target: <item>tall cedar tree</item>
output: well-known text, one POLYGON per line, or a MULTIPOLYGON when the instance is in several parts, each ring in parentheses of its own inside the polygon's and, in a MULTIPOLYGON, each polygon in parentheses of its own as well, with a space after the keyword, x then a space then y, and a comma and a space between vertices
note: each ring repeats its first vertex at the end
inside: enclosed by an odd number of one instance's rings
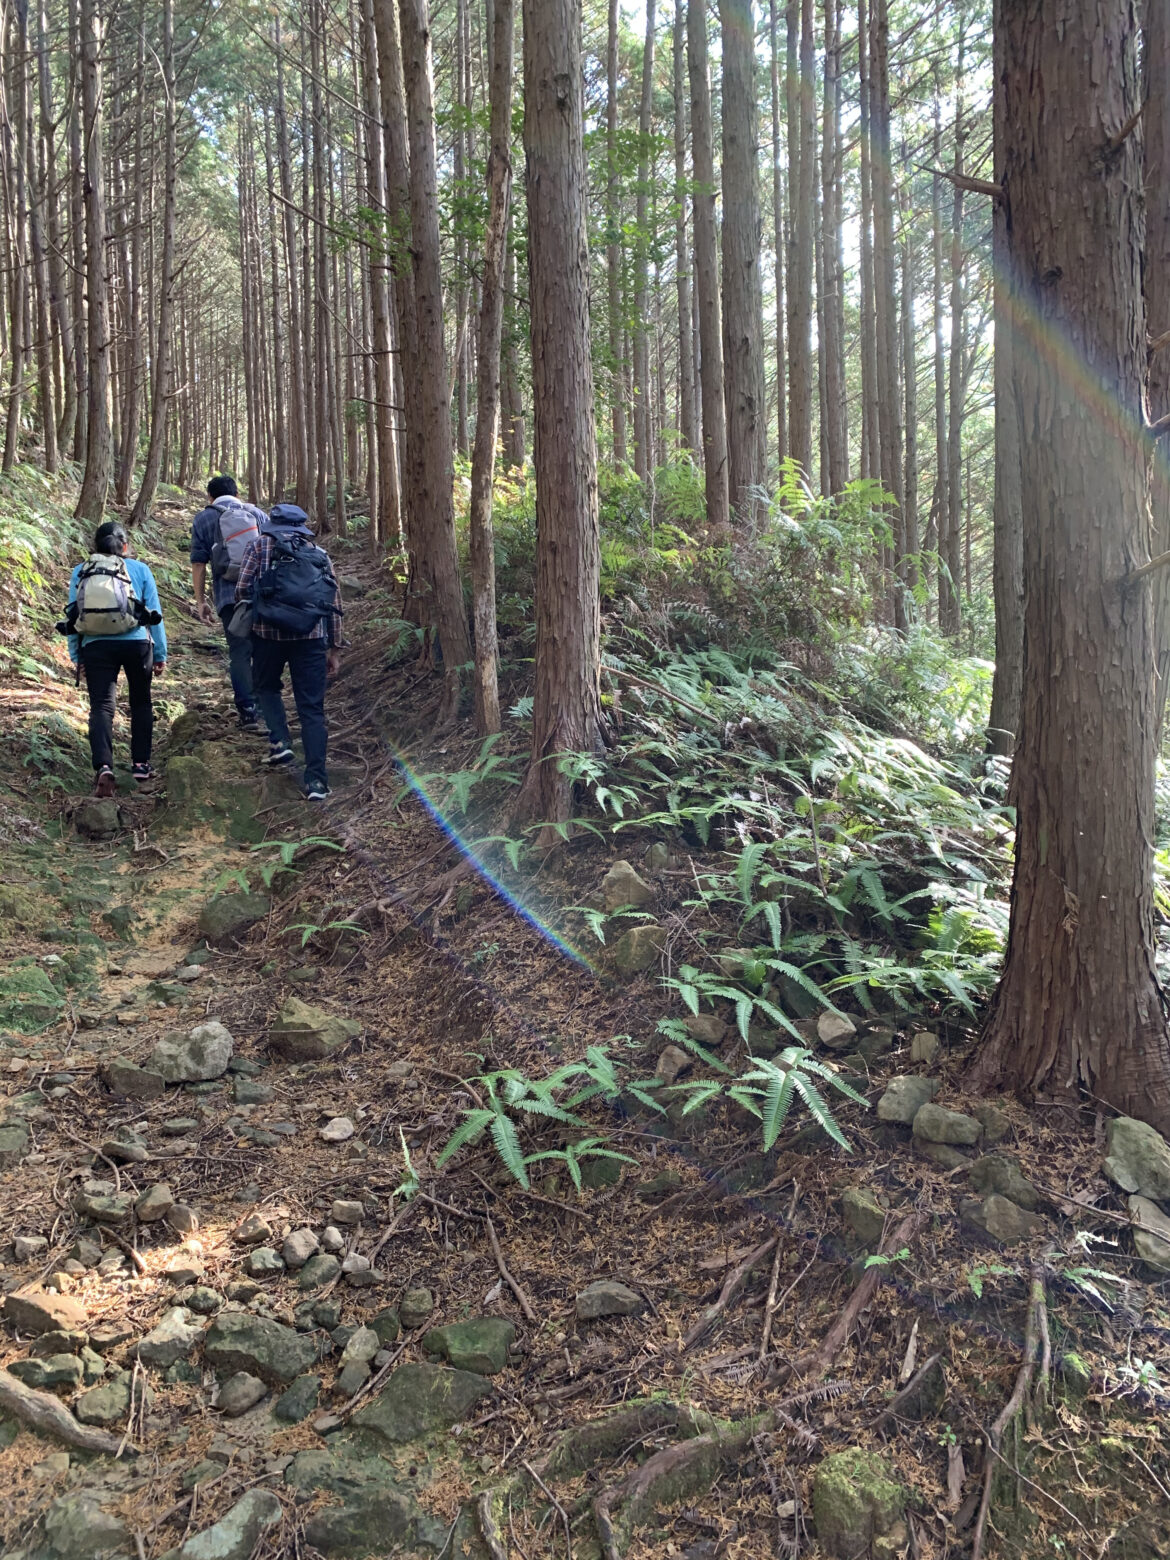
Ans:
POLYGON ((1033 0, 1004 5, 1004 195, 1013 290, 1020 301, 1012 373, 1026 457, 1021 470, 1026 608, 1021 722, 1013 776, 1018 835, 1006 964, 974 1076, 978 1084, 1067 1097, 1077 1091, 1170 1130, 1170 1042, 1163 996, 1155 970, 1152 894, 1155 753, 1157 738, 1153 609, 1148 575, 1127 589, 1123 577, 1148 555, 1149 480, 1142 424, 1147 352, 1142 277, 1144 229, 1136 0, 1033 0))
POLYGON ((518 800, 518 815, 558 824, 572 816, 572 788, 557 762, 561 753, 598 751, 602 744, 600 697, 600 540, 589 311, 589 271, 580 0, 523 0, 524 111, 537 521, 536 592, 536 673, 531 761, 518 800))

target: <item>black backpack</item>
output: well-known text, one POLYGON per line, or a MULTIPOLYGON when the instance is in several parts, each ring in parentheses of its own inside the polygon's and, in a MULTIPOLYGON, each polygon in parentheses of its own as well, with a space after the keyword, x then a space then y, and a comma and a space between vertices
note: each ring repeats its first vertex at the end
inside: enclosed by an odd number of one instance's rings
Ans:
POLYGON ((274 530, 265 530, 272 543, 271 563, 256 581, 252 605, 254 620, 294 636, 307 636, 322 618, 336 613, 336 583, 330 559, 309 537, 296 533, 281 535, 274 530))

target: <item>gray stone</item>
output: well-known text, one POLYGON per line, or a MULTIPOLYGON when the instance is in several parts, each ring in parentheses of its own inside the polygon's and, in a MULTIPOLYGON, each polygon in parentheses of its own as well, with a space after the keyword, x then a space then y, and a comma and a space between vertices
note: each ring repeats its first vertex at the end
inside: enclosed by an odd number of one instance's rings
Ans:
POLYGON ((346 1245, 345 1238, 335 1225, 330 1224, 325 1228, 321 1237, 320 1244, 325 1251, 338 1255, 344 1251, 346 1245))
POLYGON ((646 1307, 642 1297, 627 1286, 615 1280, 598 1280, 588 1285, 576 1297, 576 1315, 578 1320, 589 1321, 611 1316, 633 1316, 641 1313, 646 1307))
POLYGON ((821 1044, 833 1051, 847 1052, 856 1049, 857 1025, 846 1015, 824 1010, 818 1018, 816 1026, 818 1038, 821 1044))
POLYGON ((360 1201, 339 1199, 333 1202, 330 1215, 333 1225, 353 1226, 361 1223, 365 1216, 364 1206, 360 1201))
POLYGON ((347 1400, 354 1396, 369 1378, 371 1374, 371 1364, 365 1361, 350 1361, 342 1365, 335 1381, 333 1391, 336 1398, 347 1400))
POLYGON ((315 1362, 316 1349, 311 1339, 282 1324, 268 1318, 235 1311, 221 1311, 212 1323, 204 1339, 204 1359, 214 1367, 231 1370, 245 1370, 271 1383, 288 1384, 315 1362))
POLYGON ((640 908, 654 899, 655 890, 641 878, 631 863, 625 860, 617 860, 602 877, 601 888, 604 898, 604 908, 608 914, 624 907, 640 908))
POLYGON ((282 1254, 286 1267, 294 1270, 300 1268, 317 1252, 319 1245, 318 1237, 311 1229, 301 1228, 291 1232, 285 1239, 282 1246, 282 1254))
POLYGON ((30 1139, 29 1127, 24 1122, 11 1122, 0 1126, 0 1168, 14 1166, 28 1153, 30 1139))
POLYGON ((315 1411, 318 1403, 322 1377, 306 1374, 298 1377, 276 1402, 273 1409, 275 1417, 289 1423, 299 1423, 315 1411))
POLYGON ((179 1560, 249 1560, 263 1532, 281 1522, 283 1510, 280 1500, 269 1490, 256 1488, 248 1491, 218 1522, 186 1541, 179 1552, 179 1560))
POLYGON ((111 1195, 83 1188, 74 1194, 73 1205, 77 1211, 97 1223, 120 1224, 128 1222, 133 1210, 133 1196, 128 1193, 111 1195))
POLYGON ((952 1170, 969 1167, 973 1164, 972 1151, 948 1144, 933 1143, 923 1139, 914 1138, 913 1142, 917 1155, 930 1160, 946 1170, 952 1170))
POLYGON ((433 1365, 408 1363, 394 1371, 383 1390, 352 1417, 352 1427, 395 1444, 416 1439, 459 1422, 477 1402, 492 1395, 493 1389, 488 1381, 478 1374, 433 1365))
POLYGON ((939 1087, 938 1081, 914 1075, 893 1077, 878 1103, 877 1114, 880 1121, 910 1126, 921 1107, 932 1100, 939 1087))
POLYGON ((332 1119, 318 1131, 318 1137, 323 1141, 329 1143, 339 1143, 347 1141, 353 1137, 355 1132, 354 1124, 350 1118, 344 1116, 340 1116, 332 1119))
POLYGON ((181 1486, 184 1490, 188 1491, 209 1480, 221 1477, 224 1471, 224 1464, 209 1458, 203 1458, 185 1471, 181 1479, 181 1486))
POLYGON ((268 1389, 265 1383, 258 1378, 244 1371, 238 1371, 227 1378, 220 1389, 216 1405, 227 1418, 238 1417, 252 1408, 266 1395, 268 1389))
POLYGON ((299 1288, 306 1291, 323 1287, 339 1276, 341 1268, 337 1258, 330 1254, 318 1253, 309 1259, 299 1272, 297 1282, 299 1288))
POLYGON ((713 1014, 687 1015, 683 1022, 683 1026, 694 1040, 706 1047, 717 1048, 723 1044, 729 1031, 726 1023, 713 1014))
POLYGON ((43 1236, 16 1236, 13 1241, 14 1260, 21 1263, 30 1262, 47 1250, 48 1240, 43 1236))
POLYGON ((82 1302, 72 1297, 49 1290, 40 1285, 29 1285, 10 1293, 4 1300, 4 1316, 15 1331, 37 1335, 56 1330, 85 1330, 86 1311, 82 1302))
POLYGON ((376 1330, 367 1326, 361 1326, 356 1329, 344 1346, 341 1358, 342 1366, 352 1362, 369 1363, 382 1345, 376 1330))
MULTIPOLYGON (((75 1415, 83 1423, 107 1427, 124 1424, 130 1412, 133 1376, 128 1372, 121 1372, 109 1381, 82 1394, 73 1407, 75 1415)), ((154 1399, 144 1381, 139 1380, 139 1398, 147 1407, 154 1399)))
POLYGON ((33 1388, 44 1390, 63 1388, 73 1390, 81 1385, 84 1374, 84 1367, 80 1358, 73 1353, 53 1354, 45 1359, 19 1359, 12 1362, 8 1370, 26 1385, 33 1388))
POLYGON ((961 1202, 959 1211, 961 1223, 967 1228, 983 1235, 999 1246, 1006 1247, 1017 1245, 1044 1231, 1046 1227, 1045 1221, 1039 1216, 1023 1209, 1002 1195, 992 1193, 981 1201, 972 1199, 961 1202))
POLYGON ((168 1083, 184 1083, 216 1080, 226 1072, 234 1047, 233 1037, 223 1024, 214 1019, 194 1027, 186 1036, 176 1031, 167 1035, 157 1044, 148 1061, 149 1070, 159 1073, 168 1083))
POLYGON ((124 1097, 149 1100, 161 1097, 166 1091, 166 1082, 160 1073, 140 1067, 125 1058, 116 1056, 106 1060, 102 1069, 108 1086, 114 1094, 124 1097))
POLYGON ((912 1124, 914 1136, 926 1142, 942 1144, 972 1146, 980 1140, 982 1129, 980 1123, 974 1118, 932 1103, 926 1103, 917 1111, 912 1124))
POLYGON ((186 964, 176 969, 173 973, 172 979, 181 984, 190 984, 202 977, 204 972, 202 965, 186 964))
POLYGON ((931 1031, 918 1031, 911 1037, 910 1056, 911 1062, 917 1065, 929 1066, 934 1059, 938 1051, 940 1043, 937 1034, 931 1031))
POLYGON ((1007 1155, 997 1153, 984 1156, 973 1165, 970 1174, 970 1182, 977 1191, 984 1194, 995 1193, 1008 1199, 1026 1210, 1034 1211, 1038 1205, 1039 1195, 1036 1188, 1023 1174, 1016 1160, 1007 1155))
POLYGON ((285 1264, 280 1254, 270 1247, 262 1246, 250 1252, 244 1263, 245 1270, 250 1277, 261 1278, 277 1275, 285 1271, 285 1264))
POLYGON ((359 1022, 333 1015, 294 996, 284 999, 268 1032, 268 1044, 274 1052, 290 1061, 305 1061, 325 1058, 359 1035, 362 1029, 359 1022))
POLYGON ((163 1136, 174 1137, 184 1136, 198 1130, 199 1126, 198 1119, 189 1117, 175 1117, 164 1120, 159 1127, 163 1136))
POLYGON ((812 1497, 819 1551, 830 1560, 858 1560, 875 1552, 875 1540, 891 1539, 903 1535, 907 1491, 897 1480, 892 1465, 875 1453, 852 1448, 832 1454, 821 1462, 814 1477, 812 1497))
POLYGON ((275 1098, 275 1089, 270 1085, 264 1084, 246 1076, 236 1075, 233 1079, 233 1097, 236 1104, 243 1105, 257 1105, 270 1103, 275 1098))
POLYGON ((354 1287, 368 1287, 381 1281, 382 1276, 379 1271, 372 1266, 368 1258, 359 1253, 350 1253, 341 1261, 341 1270, 348 1283, 354 1287))
POLYGON ((385 1308, 373 1316, 369 1324, 378 1336, 381 1345, 385 1346, 395 1342, 401 1332, 401 1325, 398 1312, 392 1308, 385 1308))
POLYGON ((185 1305, 188 1310, 200 1315, 214 1315, 224 1305, 224 1298, 216 1289, 205 1286, 197 1286, 181 1291, 176 1297, 176 1303, 185 1305))
POLYGON ((666 1085, 671 1085, 688 1069, 693 1065, 693 1058, 690 1053, 675 1045, 669 1045, 659 1054, 654 1075, 666 1085))
POLYGON ((1010 1130, 1011 1123, 1006 1113, 993 1103, 985 1102, 974 1107, 972 1113, 983 1127, 984 1141, 987 1145, 996 1145, 1005 1138, 1010 1130))
POLYGON ((56 1329, 40 1334, 32 1343, 29 1352, 34 1358, 45 1358, 54 1354, 78 1354, 87 1344, 87 1334, 77 1329, 56 1329))
POLYGON ((421 1287, 409 1290, 404 1294, 399 1306, 399 1315, 402 1327, 407 1331, 414 1331, 428 1319, 434 1310, 434 1297, 429 1289, 421 1287))
POLYGON ((1128 1202, 1135 1251, 1146 1265, 1158 1274, 1170 1274, 1170 1219, 1151 1199, 1138 1195, 1131 1195, 1128 1202))
POLYGON ((875 1246, 880 1240, 885 1224, 886 1212, 873 1193, 863 1188, 848 1187, 841 1196, 842 1213, 850 1233, 865 1247, 875 1246))
POLYGON ((121 1126, 100 1144, 100 1151, 103 1157, 118 1163, 144 1163, 149 1157, 149 1149, 146 1140, 138 1133, 128 1126, 121 1126))
POLYGON ((170 1186, 166 1183, 157 1183, 147 1189, 135 1204, 135 1212, 140 1222, 153 1222, 166 1217, 174 1205, 174 1200, 170 1186))
POLYGON ((270 913, 271 900, 265 895, 246 893, 232 894, 215 896, 204 905, 197 923, 198 933, 210 943, 221 943, 239 936, 270 913))
POLYGON ((272 1239, 273 1230, 262 1215, 254 1213, 246 1217, 232 1232, 232 1239, 237 1244, 245 1246, 257 1246, 272 1239))
POLYGON ((665 1170, 654 1177, 639 1184, 635 1189, 635 1195, 639 1200, 647 1202, 656 1202, 682 1187, 684 1183, 683 1178, 677 1171, 665 1170))
POLYGON ((473 1372, 484 1376, 498 1374, 506 1368, 509 1347, 514 1340, 516 1329, 511 1321, 501 1318, 482 1318, 431 1330, 421 1339, 424 1349, 445 1359, 456 1368, 473 1372))
POLYGON ((188 1356, 199 1340, 203 1326, 185 1307, 177 1306, 167 1311, 159 1323, 139 1342, 136 1353, 144 1363, 160 1367, 167 1367, 188 1356))
POLYGON ((179 1234, 188 1234, 197 1231, 199 1227, 199 1218, 195 1210, 185 1203, 176 1202, 168 1212, 166 1219, 169 1226, 179 1234))
POLYGON ((654 924, 644 924, 629 928, 613 946, 611 957, 614 970, 620 975, 631 976, 647 971, 661 959, 667 945, 667 932, 665 928, 654 924))
POLYGON ((50 1553, 58 1560, 94 1560, 103 1555, 132 1553, 130 1536, 122 1521, 103 1510, 91 1493, 61 1496, 51 1503, 45 1515, 44 1527, 50 1553))
POLYGON ((135 1335, 136 1330, 131 1323, 124 1321, 113 1321, 98 1324, 89 1330, 89 1342, 91 1347, 99 1351, 111 1351, 130 1341, 135 1335))
POLYGON ((1170 1201, 1170 1145, 1152 1126, 1132 1118, 1120 1117, 1109 1122, 1107 1130, 1106 1156, 1102 1168, 1107 1177, 1123 1191, 1156 1201, 1170 1201))
POLYGON ((105 840, 115 837, 122 829, 122 815, 116 798, 90 798, 82 802, 74 813, 73 820, 77 832, 84 837, 95 840, 105 840))
MULTIPOLYGON (((358 1456, 348 1449, 343 1454, 326 1451, 303 1451, 296 1454, 285 1470, 285 1483, 303 1497, 322 1491, 333 1498, 327 1503, 314 1503, 305 1526, 305 1539, 311 1547, 328 1557, 395 1553, 411 1533, 414 1511, 408 1499, 393 1486, 393 1471, 382 1458, 358 1456)), ((438 1553, 443 1541, 441 1537, 431 1552, 438 1553)))

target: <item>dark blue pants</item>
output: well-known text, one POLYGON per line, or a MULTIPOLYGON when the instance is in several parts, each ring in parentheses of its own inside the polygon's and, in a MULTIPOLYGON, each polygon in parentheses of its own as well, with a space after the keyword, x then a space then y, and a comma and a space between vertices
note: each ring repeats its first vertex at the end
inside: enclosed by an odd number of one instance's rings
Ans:
POLYGON ((248 717, 254 714, 255 704, 253 693, 252 646, 251 636, 237 636, 230 633, 229 626, 236 609, 234 604, 218 610, 227 642, 229 657, 229 672, 236 707, 241 717, 248 717))
POLYGON ((290 736, 281 690, 281 676, 287 664, 300 725, 305 759, 305 786, 315 783, 327 785, 326 757, 327 731, 324 706, 326 685, 326 645, 324 639, 272 640, 254 635, 252 639, 253 690, 257 706, 271 737, 288 745, 290 736))
POLYGON ((152 693, 153 647, 150 637, 135 639, 90 639, 81 647, 80 656, 89 695, 89 735, 94 772, 112 765, 112 743, 117 684, 120 671, 125 673, 128 687, 131 728, 131 757, 133 763, 149 763, 152 749, 153 717, 152 693))

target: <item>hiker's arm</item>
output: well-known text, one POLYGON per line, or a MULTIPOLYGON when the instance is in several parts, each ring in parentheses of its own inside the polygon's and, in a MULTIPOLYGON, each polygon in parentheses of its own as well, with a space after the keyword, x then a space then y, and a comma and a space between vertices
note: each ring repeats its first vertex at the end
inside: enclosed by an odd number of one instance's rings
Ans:
POLYGON ((201 620, 209 625, 214 622, 214 607, 206 600, 206 586, 207 564, 203 562, 193 562, 192 567, 192 579, 196 606, 198 614, 201 620))
POLYGON ((161 667, 167 660, 167 642, 157 585, 152 572, 147 568, 144 584, 144 604, 149 611, 158 613, 161 621, 150 626, 150 633, 153 645, 155 664, 161 667))
MULTIPOLYGON (((79 663, 80 649, 80 636, 72 632, 67 638, 68 653, 71 661, 75 666, 79 663)), ((78 569, 75 569, 71 575, 70 584, 67 601, 67 607, 76 601, 77 595, 78 569)))

